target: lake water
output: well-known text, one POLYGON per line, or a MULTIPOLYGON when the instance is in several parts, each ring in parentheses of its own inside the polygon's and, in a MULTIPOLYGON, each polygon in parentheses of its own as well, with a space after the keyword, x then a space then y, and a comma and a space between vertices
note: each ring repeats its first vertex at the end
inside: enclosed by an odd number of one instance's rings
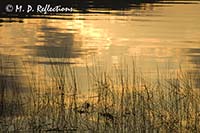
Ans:
MULTIPOLYGON (((86 63, 90 68, 94 65, 99 65, 103 70, 112 66, 119 65, 124 60, 131 65, 133 57, 137 65, 137 68, 144 73, 156 73, 158 67, 164 73, 168 71, 175 71, 181 68, 186 72, 192 74, 200 74, 200 1, 163 1, 161 2, 146 4, 129 4, 130 7, 125 9, 112 9, 104 8, 96 9, 91 8, 89 13, 71 13, 60 16, 51 16, 47 19, 43 18, 11 19, 15 21, 8 20, 0 22, 0 55, 2 72, 0 76, 9 77, 11 74, 16 76, 16 82, 22 82, 25 76, 35 74, 38 80, 42 81, 46 73, 50 72, 50 60, 53 60, 54 64, 60 65, 67 64, 72 64, 77 70, 77 74, 80 80, 81 87, 84 88, 87 86, 85 80, 86 75, 85 68, 86 63)), ((195 79, 195 87, 200 89, 200 79, 195 79)))

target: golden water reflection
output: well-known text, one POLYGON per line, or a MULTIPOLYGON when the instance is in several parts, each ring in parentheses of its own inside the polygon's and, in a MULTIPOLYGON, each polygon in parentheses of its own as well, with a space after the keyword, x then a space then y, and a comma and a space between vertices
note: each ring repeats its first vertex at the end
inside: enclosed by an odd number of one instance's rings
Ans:
MULTIPOLYGON (((31 64, 34 71, 40 78, 44 76, 44 73, 50 71, 49 67, 40 67, 49 65, 49 57, 57 63, 61 60, 67 63, 72 64, 77 67, 77 70, 83 72, 85 64, 90 65, 94 64, 94 57, 107 67, 119 64, 122 57, 126 58, 127 62, 130 62, 129 57, 136 57, 138 67, 142 69, 143 72, 155 71, 157 66, 160 66, 160 69, 164 70, 166 64, 170 64, 173 70, 179 69, 179 63, 187 71, 193 73, 199 72, 200 60, 200 37, 200 13, 200 4, 179 4, 169 5, 155 4, 154 7, 149 6, 149 8, 132 9, 123 11, 112 11, 108 14, 77 14, 79 13, 61 17, 64 19, 24 19, 22 23, 2 23, 0 30, 0 55, 3 59, 5 54, 6 55, 16 61, 22 61, 31 64)), ((86 79, 83 78, 83 88, 86 88, 85 81, 86 79)), ((85 73, 79 73, 80 77, 84 77, 85 77, 85 73)))

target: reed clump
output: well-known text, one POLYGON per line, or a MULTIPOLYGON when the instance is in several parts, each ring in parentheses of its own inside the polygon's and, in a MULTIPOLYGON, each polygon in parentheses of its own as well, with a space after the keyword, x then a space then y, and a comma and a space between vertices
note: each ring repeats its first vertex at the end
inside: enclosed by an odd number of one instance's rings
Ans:
MULTIPOLYGON (((193 79, 189 74, 181 70, 163 75, 158 70, 155 76, 157 78, 151 79, 138 71, 134 61, 132 66, 127 65, 115 67, 109 70, 104 70, 97 67, 90 68, 90 67, 86 65, 85 72, 87 74, 89 90, 81 93, 81 86, 80 81, 82 77, 78 77, 76 69, 73 65, 62 63, 64 64, 54 64, 52 60, 49 67, 50 68, 45 80, 41 81, 35 74, 29 74, 29 78, 26 79, 27 86, 24 88, 28 90, 21 93, 17 91, 17 95, 11 95, 15 97, 15 102, 11 101, 4 96, 7 95, 6 89, 12 90, 14 88, 20 87, 17 83, 11 87, 8 86, 5 79, 0 78, 0 93, 1 97, 0 102, 1 110, 0 119, 0 132, 18 131, 41 132, 55 131, 76 132, 130 132, 200 132, 200 90, 193 87, 193 79), (7 114, 4 110, 12 112, 16 111, 18 107, 18 114, 13 113, 7 114), (15 104, 19 105, 21 106, 15 106, 15 104)), ((1 68, 1 75, 3 72, 1 68)))

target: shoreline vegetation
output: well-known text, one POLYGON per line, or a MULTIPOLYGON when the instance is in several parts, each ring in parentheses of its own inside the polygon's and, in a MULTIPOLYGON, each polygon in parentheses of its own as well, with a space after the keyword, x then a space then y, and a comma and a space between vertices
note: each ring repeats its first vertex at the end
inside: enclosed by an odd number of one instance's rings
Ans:
MULTIPOLYGON (((47 75, 49 80, 45 80, 45 85, 33 74, 22 81, 28 84, 24 91, 21 91, 20 83, 13 81, 17 80, 12 75, 6 78, 4 68, 0 67, 0 132, 16 132, 20 131, 29 132, 48 132, 52 131, 59 132, 119 132, 123 133, 134 132, 200 132, 200 93, 199 89, 194 89, 192 77, 181 69, 164 75, 157 69, 157 76, 155 81, 151 80, 138 71, 136 63, 133 61, 132 65, 130 66, 125 63, 117 67, 113 67, 111 72, 97 67, 93 67, 85 66, 85 72, 87 73, 87 77, 88 86, 87 93, 82 94, 80 83, 81 77, 76 76, 78 72, 73 66, 73 64, 54 64, 52 59, 50 64, 51 70, 47 75)), ((0 66, 4 65, 2 60, 0 66)))

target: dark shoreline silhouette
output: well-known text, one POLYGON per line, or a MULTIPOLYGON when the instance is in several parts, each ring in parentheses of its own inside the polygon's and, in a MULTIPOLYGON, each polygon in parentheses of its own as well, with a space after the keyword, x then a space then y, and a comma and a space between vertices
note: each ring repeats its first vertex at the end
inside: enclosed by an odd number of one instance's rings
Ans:
MULTIPOLYGON (((140 6, 140 4, 145 3, 154 3, 160 1, 158 0, 59 0, 57 1, 53 0, 35 1, 37 0, 32 1, 22 0, 6 0, 2 2, 0 2, 0 17, 16 17, 14 16, 21 17, 29 17, 32 15, 45 15, 35 11, 27 14, 27 13, 10 12, 7 12, 6 10, 6 6, 9 4, 13 5, 15 11, 15 5, 20 5, 25 6, 30 5, 34 7, 35 7, 38 5, 46 6, 44 5, 49 4, 53 7, 59 5, 63 6, 64 7, 72 7, 72 8, 77 10, 80 13, 86 13, 90 12, 87 10, 92 9, 101 9, 120 10, 124 10, 129 9, 135 5, 136 7, 140 6)), ((45 14, 48 15, 50 14, 45 14)))

